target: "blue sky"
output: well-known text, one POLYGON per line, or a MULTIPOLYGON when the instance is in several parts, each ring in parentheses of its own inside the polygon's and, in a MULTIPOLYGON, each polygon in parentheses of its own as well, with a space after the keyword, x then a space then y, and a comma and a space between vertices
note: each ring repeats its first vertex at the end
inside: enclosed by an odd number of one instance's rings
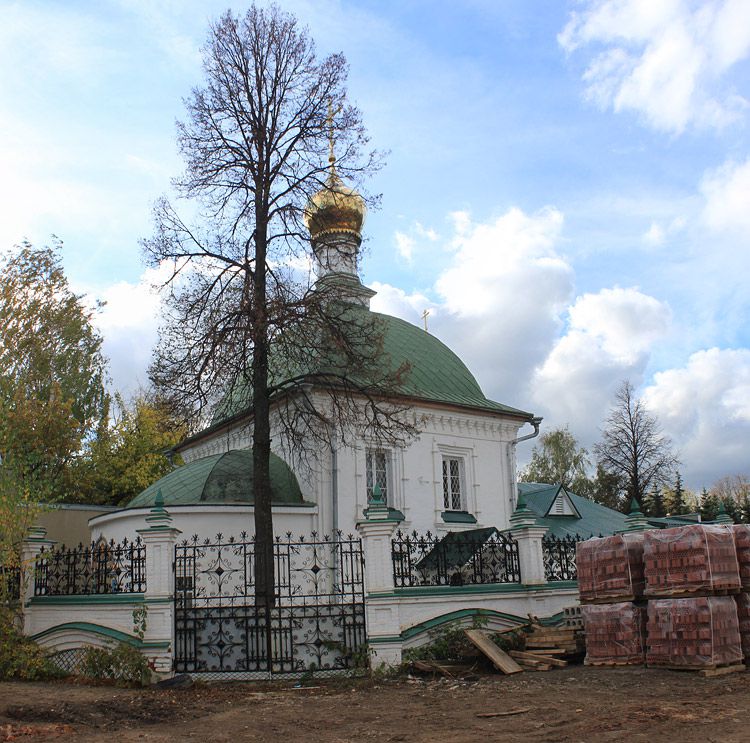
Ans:
MULTIPOLYGON (((370 188, 383 194, 382 209, 369 215, 362 278, 379 291, 373 307, 413 320, 429 307, 431 331, 462 355, 490 397, 544 415, 546 427, 568 424, 584 445, 592 445, 620 380, 630 378, 679 448, 687 483, 697 489, 724 475, 750 474, 750 346, 748 277, 750 273, 750 4, 745 1, 613 0, 558 2, 520 0, 386 1, 297 0, 281 4, 308 26, 321 54, 342 50, 350 63, 350 95, 361 108, 375 147, 391 152, 370 188)), ((24 238, 43 244, 52 232, 63 238, 65 267, 77 290, 108 301, 99 321, 111 361, 114 385, 129 392, 143 380, 155 334, 158 301, 147 289, 158 276, 142 266, 138 240, 150 233, 150 207, 181 168, 174 142, 174 121, 183 115, 182 98, 201 81, 200 51, 209 21, 227 8, 225 2, 132 0, 64 2, 0 2, 1 127, 0 244, 8 248, 24 238)))

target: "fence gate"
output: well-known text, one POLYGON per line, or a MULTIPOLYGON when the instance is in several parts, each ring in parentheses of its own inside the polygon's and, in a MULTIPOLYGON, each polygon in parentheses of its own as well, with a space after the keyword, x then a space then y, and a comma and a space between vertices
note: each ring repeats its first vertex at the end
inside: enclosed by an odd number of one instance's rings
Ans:
POLYGON ((321 537, 314 533, 308 538, 277 537, 274 546, 276 601, 274 608, 256 607, 254 593, 254 541, 242 533, 240 539, 216 537, 214 541, 195 538, 177 545, 175 551, 175 668, 177 672, 266 676, 270 674, 298 674, 307 671, 332 672, 354 667, 366 642, 362 540, 340 534, 321 537))

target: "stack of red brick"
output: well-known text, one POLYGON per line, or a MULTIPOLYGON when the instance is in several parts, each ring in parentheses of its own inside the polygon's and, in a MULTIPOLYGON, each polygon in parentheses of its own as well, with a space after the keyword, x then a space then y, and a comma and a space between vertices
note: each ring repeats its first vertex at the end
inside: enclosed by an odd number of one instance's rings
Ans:
POLYGON ((742 591, 735 596, 737 607, 741 642, 743 654, 746 661, 750 661, 750 524, 739 524, 733 526, 737 555, 741 587, 742 591))
POLYGON ((649 598, 646 661, 648 665, 693 668, 707 668, 737 664, 742 661, 737 605, 733 596, 740 588, 739 569, 733 529, 722 526, 696 524, 667 530, 646 532, 644 544, 644 571, 646 579, 645 595, 649 598))
POLYGON ((750 595, 740 593, 740 564, 744 565, 746 587, 750 590, 750 528, 695 524, 673 529, 636 532, 580 543, 577 557, 581 598, 586 631, 587 664, 616 665, 629 663, 691 668, 709 668, 739 663, 742 659, 740 623, 750 651, 750 595))
POLYGON ((586 637, 586 663, 593 665, 611 665, 640 664, 644 663, 646 613, 641 601, 644 589, 643 556, 644 532, 633 532, 579 542, 577 549, 577 571, 586 637))

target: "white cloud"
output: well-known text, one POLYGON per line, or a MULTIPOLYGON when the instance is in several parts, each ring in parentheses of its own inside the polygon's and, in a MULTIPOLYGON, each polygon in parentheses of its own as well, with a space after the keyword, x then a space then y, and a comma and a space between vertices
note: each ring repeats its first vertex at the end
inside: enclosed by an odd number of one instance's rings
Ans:
POLYGON ((409 264, 413 262, 415 251, 419 251, 425 242, 432 243, 437 242, 440 238, 438 234, 434 229, 426 227, 416 220, 410 229, 409 227, 408 232, 397 230, 394 234, 395 241, 398 254, 409 264))
POLYGON ((172 275, 171 266, 164 264, 158 268, 146 269, 137 283, 120 281, 95 292, 86 292, 90 296, 95 296, 105 303, 103 307, 94 317, 94 323, 104 338, 103 349, 110 362, 110 374, 113 388, 127 395, 134 393, 139 387, 147 384, 147 369, 150 363, 152 351, 157 343, 161 304, 158 288, 172 275))
POLYGON ((551 419, 552 426, 568 424, 587 443, 596 439, 596 430, 605 413, 615 389, 623 379, 639 380, 644 373, 652 347, 668 332, 672 313, 666 304, 633 288, 615 288, 579 296, 569 311, 569 327, 537 370, 532 381, 534 400, 551 419))
POLYGON ((649 245, 657 247, 663 245, 665 238, 665 229, 654 221, 647 232, 643 236, 643 241, 649 245))
POLYGON ((420 222, 415 222, 415 232, 421 237, 425 238, 431 242, 435 242, 439 240, 439 236, 435 230, 431 228, 427 228, 423 226, 420 222))
POLYGON ((574 13, 558 38, 560 44, 569 54, 584 47, 600 48, 590 61, 583 76, 587 96, 602 108, 611 108, 615 111, 631 110, 642 116, 649 125, 661 131, 680 133, 689 125, 705 127, 722 127, 735 120, 746 111, 749 102, 734 90, 728 78, 732 67, 750 55, 750 3, 740 0, 694 4, 675 0, 605 0, 596 2, 589 0, 582 11, 574 13))
POLYGON ((727 162, 719 168, 705 175, 701 185, 701 190, 706 200, 703 217, 708 226, 716 230, 740 231, 746 234, 750 227, 750 158, 743 163, 727 162))
POLYGON ((439 314, 430 318, 430 329, 464 359, 487 395, 502 402, 521 407, 529 402, 527 384, 533 369, 546 357, 561 328, 560 317, 573 294, 572 268, 557 251, 564 216, 551 206, 530 215, 514 207, 490 223, 474 223, 467 212, 455 212, 450 215, 455 232, 450 240, 451 263, 437 279, 434 290, 440 299, 438 306, 439 314))
POLYGON ((645 389, 643 398, 647 405, 658 417, 666 433, 670 435, 679 450, 684 467, 693 471, 693 480, 708 486, 720 476, 750 472, 750 462, 747 455, 747 444, 750 439, 750 349, 710 349, 692 353, 684 367, 665 370, 654 375, 653 383, 645 389))
POLYGON ((651 223, 649 229, 643 234, 642 238, 645 244, 652 247, 660 247, 665 244, 667 238, 683 230, 687 224, 687 220, 683 216, 673 217, 673 219, 665 225, 655 221, 651 223))
POLYGON ((403 290, 385 283, 373 282, 370 287, 378 293, 371 301, 371 309, 374 311, 395 316, 421 326, 423 321, 421 317, 424 310, 429 310, 431 318, 438 313, 434 303, 425 295, 419 292, 408 294, 403 290))
POLYGON ((500 309, 511 308, 523 294, 536 295, 531 284, 538 279, 544 281, 549 274, 568 274, 570 269, 554 249, 563 224, 563 215, 555 208, 547 208, 528 216, 518 208, 512 208, 492 224, 472 224, 467 213, 454 213, 455 235, 453 242, 454 255, 453 265, 437 279, 436 288, 450 312, 462 317, 483 316, 500 309))
POLYGON ((404 233, 396 230, 395 234, 395 238, 397 250, 400 256, 408 262, 412 261, 413 252, 415 245, 415 240, 404 233))
POLYGON ((570 331, 584 333, 617 363, 633 364, 652 347, 655 342, 666 333, 671 319, 671 312, 666 304, 633 288, 624 289, 617 287, 610 289, 603 289, 595 294, 586 294, 578 298, 570 311, 570 331))

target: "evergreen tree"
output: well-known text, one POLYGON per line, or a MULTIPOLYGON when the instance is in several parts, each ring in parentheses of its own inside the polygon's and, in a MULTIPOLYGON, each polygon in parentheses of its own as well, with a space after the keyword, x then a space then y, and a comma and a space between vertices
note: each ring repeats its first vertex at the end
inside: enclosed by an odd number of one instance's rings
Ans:
POLYGON ((713 521, 717 518, 720 508, 720 499, 714 494, 709 492, 704 488, 701 494, 700 510, 701 520, 705 522, 709 522, 713 521))
POLYGON ((666 506, 667 512, 671 515, 683 515, 689 513, 690 510, 686 501, 686 494, 682 484, 681 475, 678 470, 676 476, 674 488, 668 491, 666 506))
POLYGON ((740 505, 733 499, 735 498, 727 497, 719 500, 721 504, 723 504, 725 512, 732 518, 735 523, 740 523, 742 515, 740 505))
POLYGON ((740 523, 750 523, 750 496, 744 495, 740 503, 740 523))
POLYGON ((664 517, 666 514, 664 499, 661 488, 656 484, 654 484, 650 492, 645 499, 644 510, 645 515, 656 517, 664 517))

